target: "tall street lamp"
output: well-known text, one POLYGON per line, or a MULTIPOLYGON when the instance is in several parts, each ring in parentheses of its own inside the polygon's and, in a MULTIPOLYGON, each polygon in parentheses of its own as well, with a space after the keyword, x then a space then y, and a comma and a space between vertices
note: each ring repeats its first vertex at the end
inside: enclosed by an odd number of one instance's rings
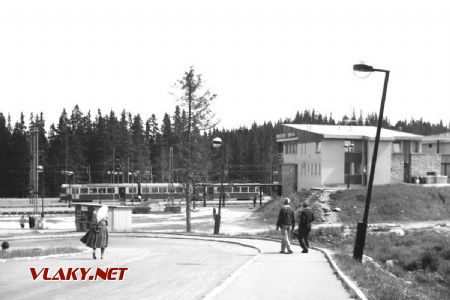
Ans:
POLYGON ((192 97, 191 90, 188 97, 188 152, 187 169, 187 173, 186 196, 186 232, 190 233, 191 231, 191 218, 190 208, 191 186, 191 124, 192 112, 191 114, 192 108, 192 97))
POLYGON ((42 173, 42 193, 41 191, 42 199, 42 208, 41 215, 43 218, 44 214, 44 191, 45 193, 44 186, 44 169, 42 165, 38 165, 37 168, 37 173, 42 173))
MULTIPOLYGON (((220 230, 221 214, 221 206, 222 199, 224 202, 224 187, 223 187, 225 171, 224 172, 225 166, 225 146, 223 146, 222 149, 221 158, 222 162, 221 171, 221 183, 220 187, 219 204, 218 214, 215 214, 214 217, 215 222, 214 225, 214 234, 218 235, 220 230)), ((217 137, 213 139, 213 147, 218 148, 222 147, 222 139, 218 137, 217 137)))
POLYGON ((360 64, 355 64, 352 69, 356 72, 363 72, 367 73, 374 72, 381 72, 385 74, 383 90, 379 114, 378 118, 376 135, 374 148, 373 152, 368 185, 365 206, 363 218, 363 221, 357 223, 357 228, 356 237, 353 255, 353 259, 360 261, 362 260, 363 253, 367 228, 369 209, 376 164, 377 159, 377 155, 379 143, 383 117, 384 108, 389 77, 390 71, 381 69, 376 69, 371 66, 362 63, 360 64))

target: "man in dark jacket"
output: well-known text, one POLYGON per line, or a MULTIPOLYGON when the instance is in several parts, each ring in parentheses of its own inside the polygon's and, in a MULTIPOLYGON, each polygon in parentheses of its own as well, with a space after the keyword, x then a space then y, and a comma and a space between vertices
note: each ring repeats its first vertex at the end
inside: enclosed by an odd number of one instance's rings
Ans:
POLYGON ((298 229, 299 236, 298 234, 299 243, 303 250, 302 253, 308 253, 309 244, 308 237, 309 239, 309 234, 311 230, 311 224, 314 220, 314 215, 312 211, 308 206, 309 206, 308 202, 304 202, 303 204, 303 208, 304 208, 300 214, 299 219, 299 231, 298 229))
POLYGON ((282 238, 281 243, 281 249, 280 253, 286 253, 285 251, 286 247, 288 251, 287 254, 292 254, 291 245, 290 246, 289 236, 292 232, 295 226, 295 215, 294 211, 290 206, 290 199, 285 197, 284 201, 284 207, 280 210, 278 218, 276 225, 276 230, 281 229, 281 234, 282 238))

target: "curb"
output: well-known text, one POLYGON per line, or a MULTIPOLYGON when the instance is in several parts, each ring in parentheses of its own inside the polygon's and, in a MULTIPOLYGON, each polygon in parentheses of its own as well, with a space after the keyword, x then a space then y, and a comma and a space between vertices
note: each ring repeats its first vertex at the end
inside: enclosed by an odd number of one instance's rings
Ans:
POLYGON ((23 261, 41 259, 54 258, 65 257, 81 255, 90 252, 90 249, 86 247, 76 247, 79 249, 83 249, 83 251, 72 253, 68 253, 54 254, 42 256, 19 257, 18 257, 7 259, 0 259, 0 263, 2 263, 12 261, 23 261))
POLYGON ((346 276, 340 269, 332 258, 328 251, 325 249, 320 248, 312 246, 310 248, 323 253, 332 268, 336 274, 336 276, 340 279, 343 284, 353 291, 358 299, 363 300, 368 300, 368 299, 364 294, 351 279, 346 276))
MULTIPOLYGON (((279 242, 280 240, 272 238, 256 237, 252 236, 244 237, 240 236, 232 237, 234 236, 217 235, 217 236, 205 234, 173 233, 153 232, 114 232, 109 234, 118 236, 125 235, 130 237, 147 238, 159 238, 182 239, 190 239, 228 243, 256 249, 258 253, 255 257, 235 271, 214 289, 202 299, 213 299, 207 297, 212 297, 215 290, 220 288, 223 289, 233 280, 232 276, 237 272, 242 272, 243 268, 248 266, 249 262, 253 262, 261 253, 261 249, 251 245, 234 241, 219 240, 224 238, 261 240, 279 242)), ((366 300, 368 299, 352 280, 349 279, 339 268, 327 250, 313 246, 310 248, 320 252, 324 255, 339 280, 355 294, 358 299, 362 300, 366 300)), ((70 233, 55 235, 29 236, 22 236, 11 239, 10 240, 49 238, 56 238, 75 237, 82 236, 83 232, 72 232, 70 233)))
MULTIPOLYGON (((326 249, 321 248, 312 246, 310 248, 320 252, 325 256, 328 262, 335 273, 338 279, 342 282, 344 286, 351 290, 356 296, 359 300, 368 300, 368 299, 355 283, 342 272, 326 249)), ((213 236, 204 234, 193 235, 189 234, 169 233, 155 233, 149 232, 146 234, 151 234, 187 236, 188 237, 176 237, 179 239, 195 239, 195 237, 205 237, 210 239, 196 239, 199 240, 217 241, 221 238, 246 239, 262 240, 269 241, 278 242, 281 241, 273 238, 253 237, 255 236, 243 237, 235 237, 220 235, 217 236, 215 240, 210 238, 213 236)), ((232 243, 253 248, 257 249, 261 254, 261 249, 250 245, 243 244, 238 242, 225 241, 218 241, 220 242, 225 242, 232 243)), ((225 283, 235 274, 233 273, 223 282, 216 288, 220 288, 221 285, 224 284, 228 285, 232 281, 225 283)), ((249 266, 246 264, 234 272, 242 272, 241 268, 249 266)), ((213 299, 208 297, 212 297, 208 294, 204 299, 213 299)), ((163 238, 171 238, 169 237, 160 237, 163 238)), ((209 293, 214 293, 214 290, 211 292, 209 293)), ((253 258, 251 261, 253 262, 253 258)))

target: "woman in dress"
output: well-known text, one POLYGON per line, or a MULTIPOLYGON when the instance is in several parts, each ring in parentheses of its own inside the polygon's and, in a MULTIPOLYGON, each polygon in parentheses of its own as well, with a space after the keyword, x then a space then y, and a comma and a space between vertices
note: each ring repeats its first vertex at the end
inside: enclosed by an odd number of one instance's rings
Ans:
POLYGON ((108 232, 107 228, 108 224, 106 218, 102 218, 98 223, 92 225, 87 236, 86 245, 87 246, 93 249, 93 259, 96 259, 96 249, 99 248, 101 249, 101 259, 103 259, 105 249, 108 245, 108 232))
POLYGON ((26 222, 25 217, 26 216, 22 215, 19 221, 21 228, 22 229, 24 229, 25 223, 26 222))

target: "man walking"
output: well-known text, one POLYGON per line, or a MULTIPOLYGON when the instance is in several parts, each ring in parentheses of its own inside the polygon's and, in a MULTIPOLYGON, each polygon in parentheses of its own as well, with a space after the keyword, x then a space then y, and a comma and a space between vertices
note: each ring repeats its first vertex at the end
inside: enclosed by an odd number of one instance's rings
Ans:
POLYGON ((286 253, 285 251, 286 247, 288 251, 287 254, 292 254, 291 245, 290 246, 289 236, 293 230, 295 225, 295 215, 294 211, 290 206, 290 198, 285 198, 283 202, 285 206, 280 210, 278 218, 276 225, 276 230, 281 229, 281 234, 282 238, 281 243, 281 249, 280 253, 286 253))
POLYGON ((309 234, 311 230, 311 224, 314 220, 314 215, 312 211, 309 207, 309 203, 305 201, 303 204, 303 209, 301 213, 300 212, 299 223, 299 231, 298 229, 299 236, 298 234, 299 243, 303 250, 302 253, 308 253, 309 243, 308 238, 309 240, 309 234))

